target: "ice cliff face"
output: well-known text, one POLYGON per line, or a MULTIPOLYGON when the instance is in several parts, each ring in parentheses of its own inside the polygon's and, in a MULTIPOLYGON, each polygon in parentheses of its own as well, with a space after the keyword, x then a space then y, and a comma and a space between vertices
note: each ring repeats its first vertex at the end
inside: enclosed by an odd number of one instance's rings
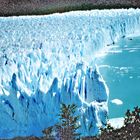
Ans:
POLYGON ((82 127, 78 130, 84 135, 94 135, 98 133, 98 127, 105 124, 108 111, 107 104, 109 91, 95 64, 96 62, 96 55, 98 51, 108 48, 109 45, 114 43, 121 37, 136 33, 139 33, 140 29, 139 27, 140 23, 140 10, 135 10, 132 9, 128 10, 116 10, 77 12, 73 12, 62 14, 56 14, 48 16, 18 17, 0 18, 0 96, 0 137, 5 138, 21 135, 41 135, 41 130, 57 123, 59 119, 56 117, 59 113, 61 103, 65 103, 67 104, 74 103, 78 106, 77 113, 81 115, 79 122, 82 127))

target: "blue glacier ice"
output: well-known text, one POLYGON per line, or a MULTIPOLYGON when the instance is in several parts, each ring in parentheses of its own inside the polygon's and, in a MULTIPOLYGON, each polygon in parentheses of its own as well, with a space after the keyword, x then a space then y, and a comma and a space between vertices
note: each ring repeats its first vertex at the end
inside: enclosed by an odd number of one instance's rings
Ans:
POLYGON ((0 17, 0 96, 0 138, 8 138, 16 136, 23 136, 32 135, 41 136, 43 129, 53 125, 59 121, 57 116, 59 113, 61 103, 67 103, 65 104, 75 103, 77 106, 77 112, 80 116, 79 122, 81 126, 79 130, 84 136, 89 135, 96 135, 99 131, 98 127, 105 125, 108 113, 108 108, 109 90, 96 64, 96 60, 98 56, 99 52, 103 52, 107 49, 119 39, 126 36, 140 33, 140 9, 131 9, 127 10, 121 9, 123 10, 105 10, 81 11, 43 16, 36 16, 4 17, 0 17))

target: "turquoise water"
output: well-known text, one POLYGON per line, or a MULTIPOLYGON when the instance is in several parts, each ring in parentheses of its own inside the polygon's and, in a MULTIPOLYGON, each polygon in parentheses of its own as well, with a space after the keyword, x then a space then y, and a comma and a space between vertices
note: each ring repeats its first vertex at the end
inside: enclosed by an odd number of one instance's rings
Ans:
POLYGON ((140 37, 136 37, 130 38, 131 37, 127 38, 122 38, 117 45, 118 46, 113 46, 111 50, 109 50, 105 56, 97 59, 97 64, 98 64, 100 68, 99 69, 110 90, 109 105, 109 118, 123 117, 127 109, 131 109, 135 106, 139 105, 140 107, 140 37), (114 99, 118 99, 122 101, 122 102, 123 103, 118 105, 111 102, 114 99))

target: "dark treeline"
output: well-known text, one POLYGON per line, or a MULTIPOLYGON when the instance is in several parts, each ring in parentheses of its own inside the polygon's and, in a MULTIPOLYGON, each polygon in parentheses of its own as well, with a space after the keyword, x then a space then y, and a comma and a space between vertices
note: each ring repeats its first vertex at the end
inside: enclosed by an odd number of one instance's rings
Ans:
POLYGON ((79 2, 79 0, 0 0, 0 16, 4 16, 23 15, 38 15, 49 14, 59 12, 65 12, 73 10, 84 10, 99 9, 103 9, 122 8, 135 8, 140 7, 140 1, 138 0, 83 0, 79 2))

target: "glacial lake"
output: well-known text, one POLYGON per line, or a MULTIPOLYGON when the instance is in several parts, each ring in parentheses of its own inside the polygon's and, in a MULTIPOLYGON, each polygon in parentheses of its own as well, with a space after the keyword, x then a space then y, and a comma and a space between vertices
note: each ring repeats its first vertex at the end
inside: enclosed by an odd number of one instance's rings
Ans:
POLYGON ((113 118, 124 117, 125 113, 127 109, 132 109, 136 106, 140 106, 140 36, 136 36, 138 37, 129 37, 120 39, 118 43, 111 47, 111 48, 113 48, 106 52, 106 55, 98 58, 97 63, 99 67, 100 72, 102 75, 110 91, 109 100, 109 118, 113 118))

